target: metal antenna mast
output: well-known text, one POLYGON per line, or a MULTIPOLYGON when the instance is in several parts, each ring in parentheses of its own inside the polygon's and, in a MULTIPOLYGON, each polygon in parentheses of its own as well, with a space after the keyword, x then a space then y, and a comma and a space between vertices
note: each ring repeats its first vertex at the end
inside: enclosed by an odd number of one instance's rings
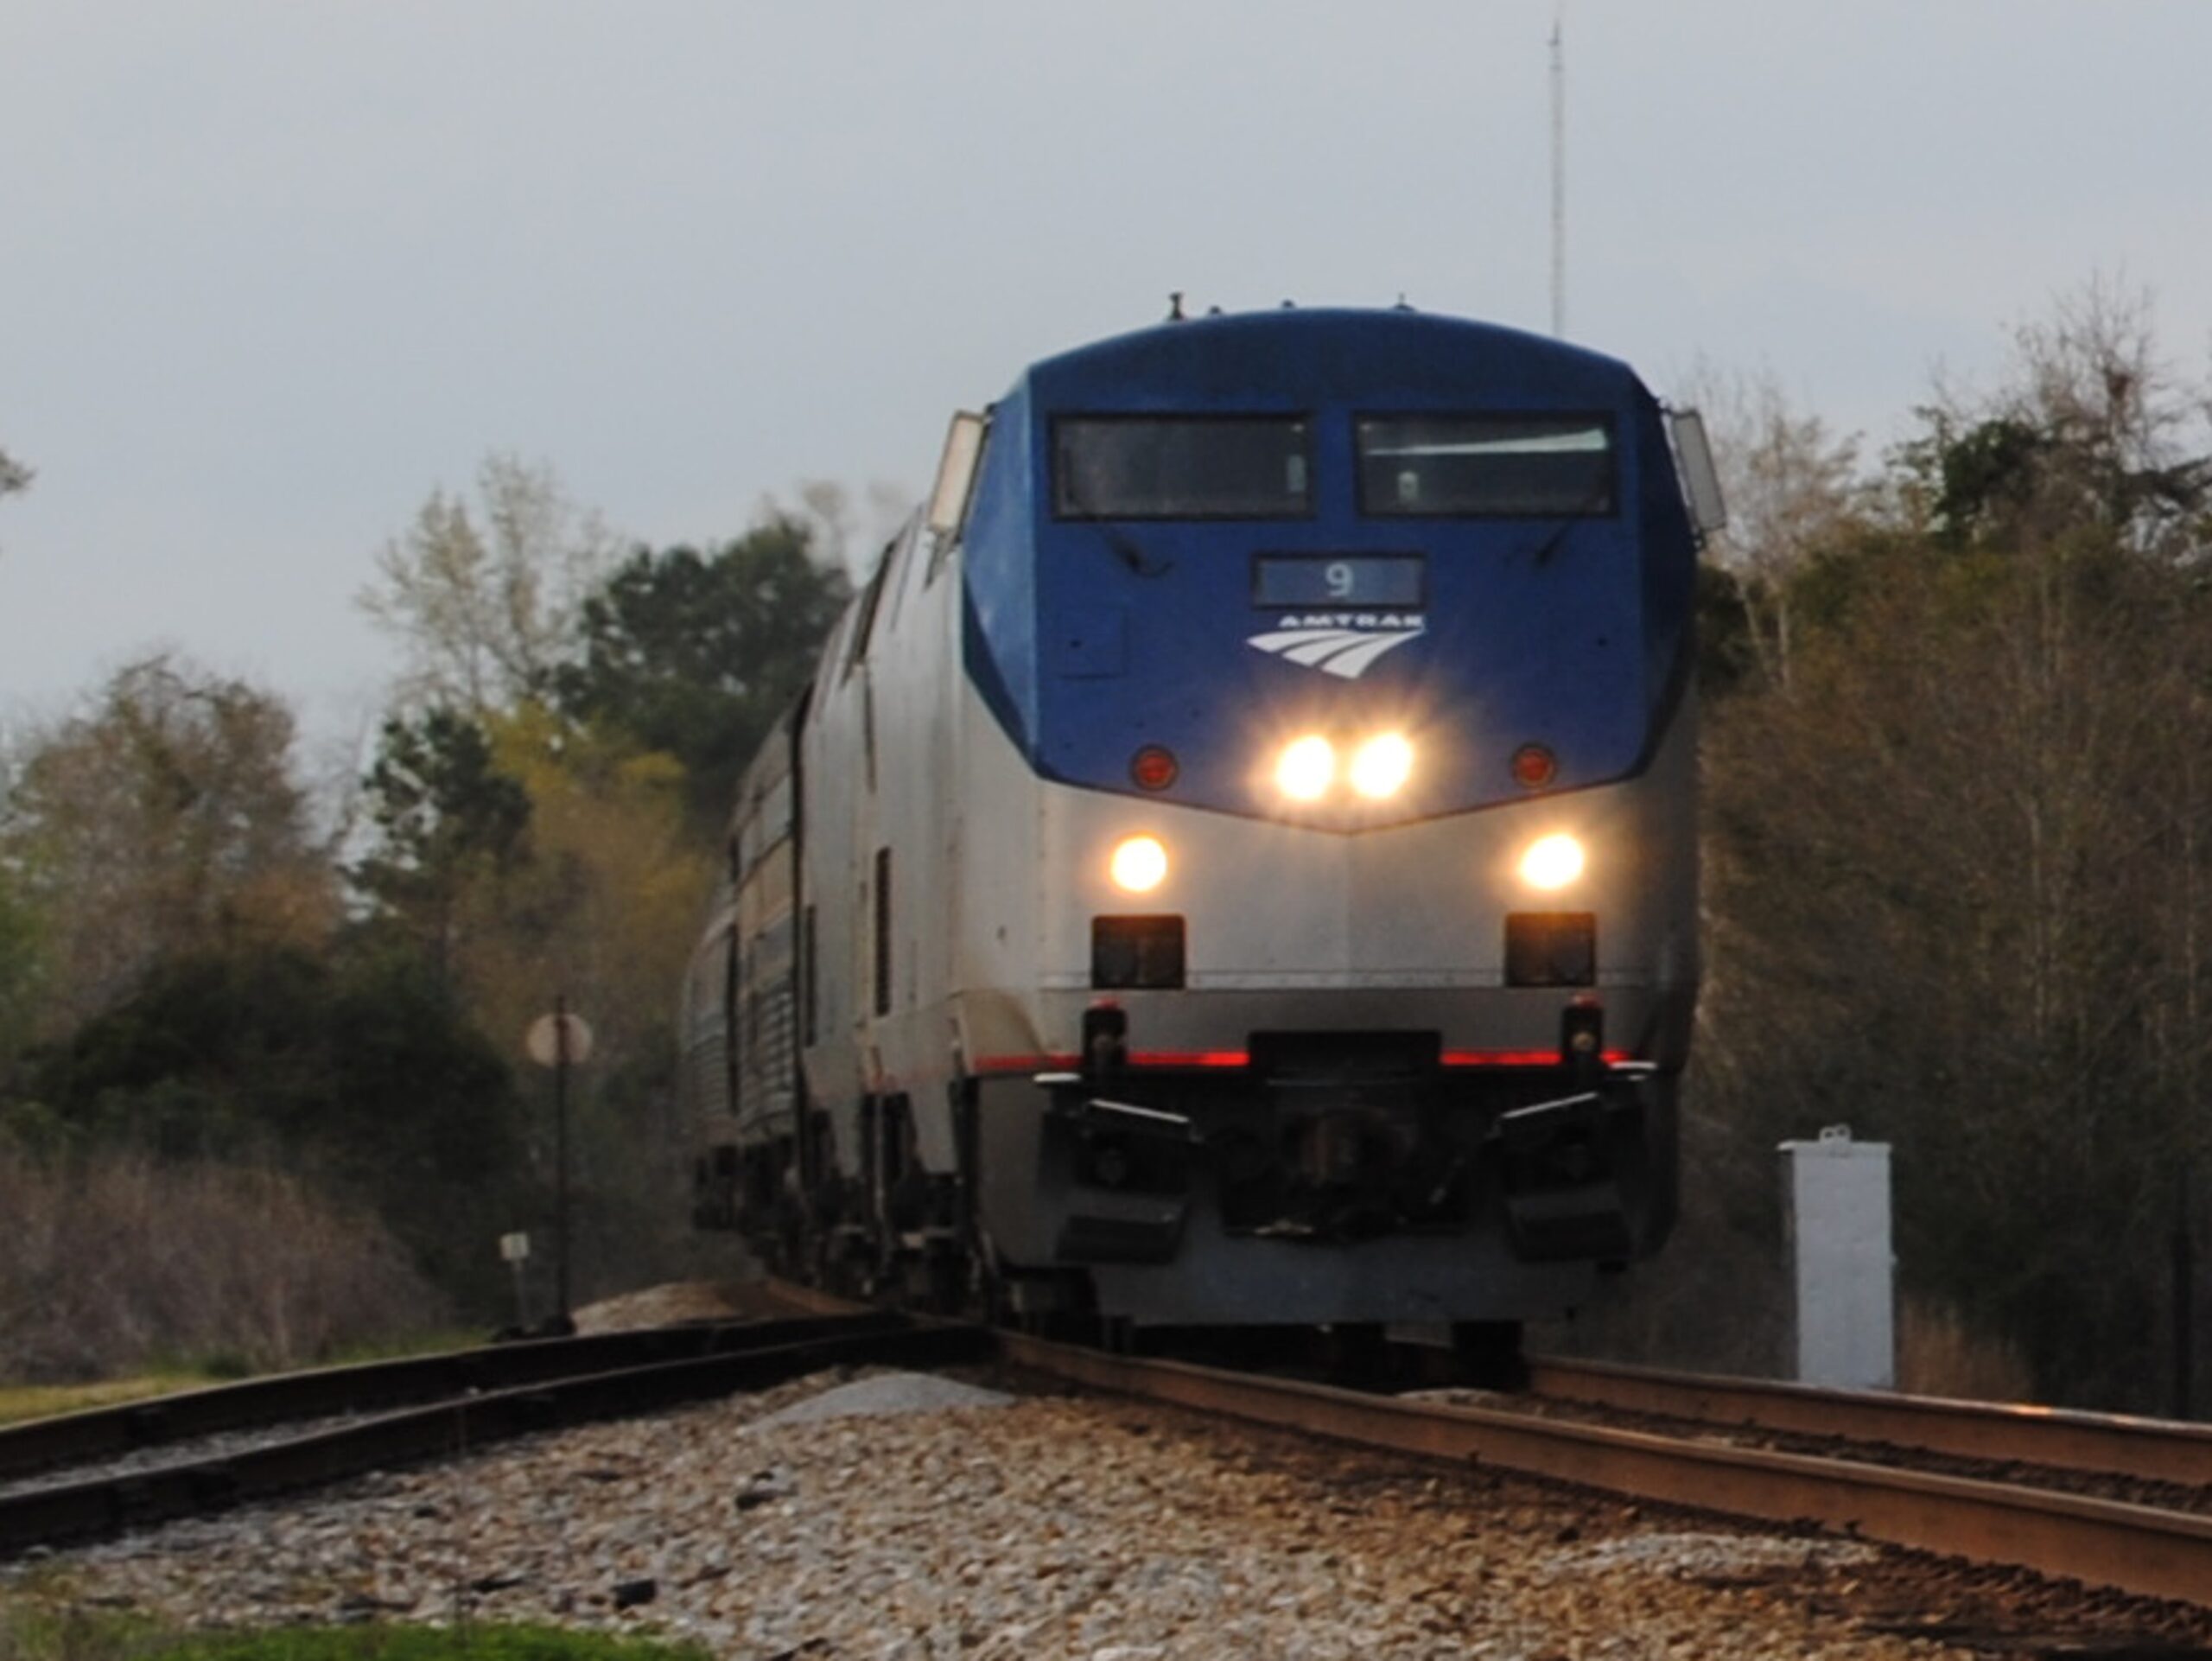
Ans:
POLYGON ((1566 326, 1565 135, 1565 79, 1563 32, 1564 0, 1554 11, 1554 24, 1550 39, 1551 132, 1552 169, 1551 293, 1552 330, 1555 337, 1564 337, 1566 326))

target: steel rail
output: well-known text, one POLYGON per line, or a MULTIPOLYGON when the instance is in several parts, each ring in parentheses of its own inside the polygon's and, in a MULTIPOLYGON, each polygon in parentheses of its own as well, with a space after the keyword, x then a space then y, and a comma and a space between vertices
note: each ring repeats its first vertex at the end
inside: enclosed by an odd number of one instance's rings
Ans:
POLYGON ((1792 1383, 1662 1371, 1617 1364, 1544 1359, 1531 1361, 1531 1388, 1539 1395, 1714 1424, 1837 1437, 1989 1461, 2012 1461, 2184 1485, 2212 1486, 2212 1427, 2117 1415, 1872 1391, 1840 1391, 1792 1383))
POLYGON ((1857 1462, 1745 1448, 1500 1410, 1388 1397, 1170 1362, 1137 1359, 1000 1332, 1001 1359, 1080 1384, 1357 1444, 1521 1473, 1636 1498, 1775 1523, 1811 1523, 1852 1536, 2200 1604, 2212 1600, 2212 1517, 1857 1462))
POLYGON ((839 1365, 946 1365, 988 1359, 992 1347, 987 1329, 949 1324, 918 1326, 880 1318, 833 1336, 660 1361, 571 1377, 542 1379, 370 1417, 358 1423, 160 1469, 0 1495, 0 1556, 73 1539, 106 1536, 401 1464, 456 1456, 513 1436, 594 1420, 620 1417, 742 1390, 757 1390, 804 1372, 839 1365))
POLYGON ((92 1462, 168 1442, 238 1429, 268 1428, 286 1421, 372 1412, 481 1391, 677 1359, 787 1344, 804 1336, 879 1330, 899 1325, 897 1316, 881 1311, 852 1312, 840 1327, 817 1319, 705 1322, 586 1336, 534 1340, 271 1376, 0 1426, 0 1480, 65 1465, 92 1462))

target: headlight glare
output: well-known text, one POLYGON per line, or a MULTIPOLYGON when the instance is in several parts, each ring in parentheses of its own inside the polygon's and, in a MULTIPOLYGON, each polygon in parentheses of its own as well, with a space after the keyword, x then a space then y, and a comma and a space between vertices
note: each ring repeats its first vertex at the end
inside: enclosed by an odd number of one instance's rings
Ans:
POLYGON ((1130 894, 1148 893, 1161 884, 1168 871, 1168 857, 1161 841, 1146 834, 1126 838, 1115 847, 1109 862, 1109 875, 1116 886, 1130 894))
POLYGON ((1299 801, 1318 801, 1328 790, 1335 776, 1336 759, 1333 748, 1326 738, 1317 734, 1301 736, 1287 746, 1278 760, 1274 775, 1278 786, 1286 796, 1299 801))
POLYGON ((1562 832, 1546 835, 1529 845, 1522 856, 1518 869, 1522 880, 1535 888, 1556 891, 1571 884, 1583 874, 1586 856, 1582 843, 1573 836, 1562 832))
POLYGON ((1413 767, 1413 748, 1401 734, 1387 733, 1368 741, 1358 749, 1352 764, 1351 777, 1354 789, 1363 797, 1377 800, 1395 794, 1408 780, 1413 767))

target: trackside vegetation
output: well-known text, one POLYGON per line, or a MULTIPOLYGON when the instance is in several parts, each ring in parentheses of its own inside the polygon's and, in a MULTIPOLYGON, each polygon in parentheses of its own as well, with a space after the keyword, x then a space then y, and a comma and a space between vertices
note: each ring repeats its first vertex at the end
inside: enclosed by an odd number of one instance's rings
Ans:
POLYGON ((73 710, 0 748, 0 1380, 55 1384, 173 1367, 197 1376, 316 1363, 413 1331, 480 1330, 548 1314, 555 1133, 543 1073, 522 1071, 520 1035, 562 994, 593 1023, 596 1052, 572 1095, 573 1295, 580 1301, 685 1268, 683 1147, 669 1104, 671 992, 704 896, 734 769, 795 692, 849 589, 836 556, 841 520, 769 509, 758 526, 716 547, 626 550, 564 497, 549 471, 494 457, 468 498, 437 494, 378 557, 363 604, 396 633, 405 670, 357 776, 318 795, 302 776, 291 710, 270 691, 163 652, 118 671, 73 710), (539 1246, 520 1310, 498 1238, 531 1231, 539 1246))
POLYGON ((2212 1137, 2212 401, 2164 365, 2143 300, 2094 286, 2018 336, 2012 374, 1993 391, 1943 397, 1916 413, 1916 435, 1869 467, 1853 445, 1758 388, 1727 399, 1733 527, 1710 552, 1704 621, 1706 989, 1682 1161, 1692 1210, 1677 1251, 1622 1298, 1630 1346, 1711 1365, 1766 1368, 1780 1359, 1777 1142, 1836 1124, 1892 1145, 1906 1387, 1997 1387, 2075 1404, 2155 1410, 2171 1406, 2174 1254, 2202 1244, 2212 1137), (1945 1365, 1915 1371, 1915 1347, 1945 1365))
MULTIPOLYGON (((689 1270, 683 1130, 672 1115, 671 1002, 720 848, 729 780, 797 686, 848 594, 842 505, 819 492, 715 544, 626 547, 542 469, 495 456, 467 493, 436 493, 365 566, 365 606, 393 639, 400 676, 373 745, 341 789, 309 786, 283 699, 169 653, 129 666, 0 749, 0 1377, 78 1379, 197 1355, 277 1365, 330 1353, 391 1324, 513 1318, 496 1236, 550 1224, 553 1145, 543 1075, 521 1071, 519 1034, 563 993, 595 1028, 572 1124, 579 1297, 689 1270)), ((1892 1145, 1905 1383, 2133 1410, 2169 1406, 2175 1262, 2212 1238, 2212 391, 2166 362, 2145 299, 2094 284, 2018 334, 2011 368, 1989 388, 1936 391, 1879 455, 1754 381, 1706 389, 1732 513, 1700 573, 1705 993, 1683 1124, 1684 1222, 1669 1251, 1553 1342, 1662 1362, 1771 1370, 1785 1331, 1775 1143, 1840 1123, 1892 1145)), ((2211 1267, 2197 1273, 2196 1331, 2212 1334, 2211 1267)))

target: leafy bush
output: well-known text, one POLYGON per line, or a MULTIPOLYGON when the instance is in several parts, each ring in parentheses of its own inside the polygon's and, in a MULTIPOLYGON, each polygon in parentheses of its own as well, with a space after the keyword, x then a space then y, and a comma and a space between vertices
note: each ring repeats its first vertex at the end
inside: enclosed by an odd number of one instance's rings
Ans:
POLYGON ((31 1091, 77 1151, 132 1148, 169 1160, 275 1165, 308 1173, 333 1197, 372 1207, 424 1275, 461 1303, 483 1313, 500 1292, 491 1243, 512 1214, 500 1196, 522 1179, 518 1113, 510 1070, 418 964, 403 955, 355 956, 334 963, 287 948, 217 951, 161 963, 134 996, 37 1060, 31 1091))

